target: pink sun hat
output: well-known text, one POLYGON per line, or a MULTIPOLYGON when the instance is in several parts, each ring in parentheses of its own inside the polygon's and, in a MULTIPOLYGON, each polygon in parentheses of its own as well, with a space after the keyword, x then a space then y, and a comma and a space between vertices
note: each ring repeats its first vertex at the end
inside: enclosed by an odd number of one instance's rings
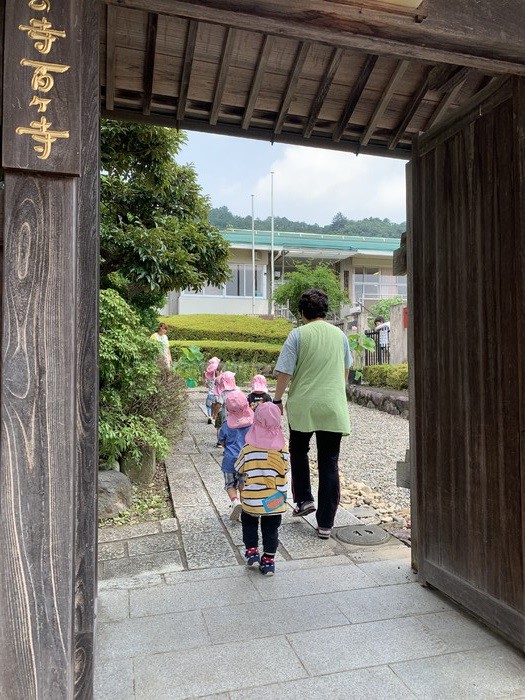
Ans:
POLYGON ((233 429, 247 427, 253 424, 254 417, 254 412, 249 406, 247 399, 243 392, 239 390, 235 390, 226 398, 227 420, 227 426, 233 429))
POLYGON ((253 447, 268 450, 275 450, 279 451, 283 449, 286 443, 284 436, 281 429, 281 420, 282 418, 280 410, 275 404, 268 402, 260 404, 255 412, 253 424, 247 434, 245 439, 247 444, 253 447))
POLYGON ((262 375, 255 375, 252 379, 252 391, 257 392, 267 392, 267 385, 266 378, 262 375))
POLYGON ((224 371, 221 376, 221 391, 231 391, 237 389, 235 378, 235 373, 230 371, 224 371))
POLYGON ((215 357, 210 358, 209 363, 213 363, 217 365, 220 363, 220 358, 213 356, 215 357))
POLYGON ((213 360, 216 358, 212 358, 209 362, 206 369, 205 374, 205 376, 209 379, 213 379, 215 376, 215 372, 218 366, 218 363, 213 360))

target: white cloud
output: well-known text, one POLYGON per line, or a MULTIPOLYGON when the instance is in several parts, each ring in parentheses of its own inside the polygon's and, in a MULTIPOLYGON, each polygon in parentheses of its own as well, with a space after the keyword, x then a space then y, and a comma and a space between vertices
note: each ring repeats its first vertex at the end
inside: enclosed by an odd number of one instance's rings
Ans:
MULTIPOLYGON (((374 216, 400 222, 405 220, 405 163, 398 160, 360 155, 355 155, 314 148, 287 146, 282 157, 274 161, 271 168, 274 172, 274 214, 285 216, 290 219, 328 224, 339 210, 349 219, 358 219, 374 216)), ((258 179, 255 186, 257 216, 263 218, 270 214, 270 175, 266 174, 258 179)))

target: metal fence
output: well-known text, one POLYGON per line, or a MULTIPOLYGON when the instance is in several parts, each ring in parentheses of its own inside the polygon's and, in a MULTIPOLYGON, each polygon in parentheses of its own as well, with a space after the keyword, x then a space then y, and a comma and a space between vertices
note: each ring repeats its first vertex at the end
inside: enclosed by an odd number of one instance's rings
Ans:
POLYGON ((387 328, 384 329, 371 331, 366 331, 367 336, 374 340, 376 347, 375 351, 365 351, 365 366, 377 365, 390 363, 390 330, 387 328))

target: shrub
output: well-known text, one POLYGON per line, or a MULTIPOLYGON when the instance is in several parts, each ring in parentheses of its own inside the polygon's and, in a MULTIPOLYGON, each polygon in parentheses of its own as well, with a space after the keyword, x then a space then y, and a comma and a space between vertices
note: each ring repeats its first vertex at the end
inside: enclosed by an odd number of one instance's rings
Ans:
POLYGON ((226 315, 199 314, 195 315, 179 315, 164 317, 160 320, 168 325, 168 335, 171 340, 213 340, 259 342, 282 344, 292 328, 292 324, 284 319, 267 320, 262 318, 243 315, 226 315))
POLYGON ((262 362, 245 362, 225 361, 223 364, 223 369, 225 370, 234 372, 236 376, 236 382, 238 386, 249 386, 254 375, 260 374, 264 374, 267 376, 272 373, 269 371, 273 369, 273 363, 270 364, 262 362))
POLYGON ((164 436, 171 442, 179 435, 184 424, 188 403, 185 380, 166 367, 164 362, 161 358, 158 362, 159 366, 159 372, 156 383, 156 391, 137 404, 136 409, 142 415, 152 417, 164 436))
POLYGON ((363 375, 366 382, 371 386, 382 387, 386 387, 398 390, 408 389, 408 364, 392 365, 385 364, 366 367, 363 370, 363 375))
MULTIPOLYGON (((242 361, 252 363, 271 363, 275 362, 280 352, 281 346, 276 344, 266 343, 218 340, 199 340, 198 345, 206 358, 213 356, 217 356, 223 361, 237 362, 242 361)), ((195 340, 173 340, 169 342, 172 349, 172 355, 180 355, 179 348, 195 345, 195 340)))
POLYGON ((346 297, 342 289, 340 280, 330 267, 324 264, 305 264, 297 264, 294 271, 286 275, 284 283, 279 286, 274 294, 274 300, 281 305, 289 304, 290 311, 298 318, 300 317, 298 306, 299 300, 302 294, 309 289, 314 288, 323 290, 328 296, 329 312, 333 312, 337 310, 346 297))

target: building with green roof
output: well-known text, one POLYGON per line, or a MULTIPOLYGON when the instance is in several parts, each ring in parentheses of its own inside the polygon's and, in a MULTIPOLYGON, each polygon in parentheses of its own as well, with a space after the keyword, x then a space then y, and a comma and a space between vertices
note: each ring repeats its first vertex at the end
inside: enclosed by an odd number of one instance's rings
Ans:
MULTIPOLYGON (((336 273, 340 275, 341 283, 353 305, 359 303, 368 307, 379 299, 399 296, 405 299, 407 294, 406 277, 394 276, 392 269, 393 252, 400 246, 400 239, 329 234, 274 231, 274 286, 279 285, 289 272, 300 262, 324 262, 333 265, 336 273)), ((269 310, 271 270, 271 231, 256 231, 252 243, 252 231, 243 229, 228 229, 222 232, 230 244, 230 265, 233 279, 221 287, 208 286, 197 292, 185 291, 180 294, 170 293, 164 313, 171 314, 220 313, 265 315, 269 310)))

